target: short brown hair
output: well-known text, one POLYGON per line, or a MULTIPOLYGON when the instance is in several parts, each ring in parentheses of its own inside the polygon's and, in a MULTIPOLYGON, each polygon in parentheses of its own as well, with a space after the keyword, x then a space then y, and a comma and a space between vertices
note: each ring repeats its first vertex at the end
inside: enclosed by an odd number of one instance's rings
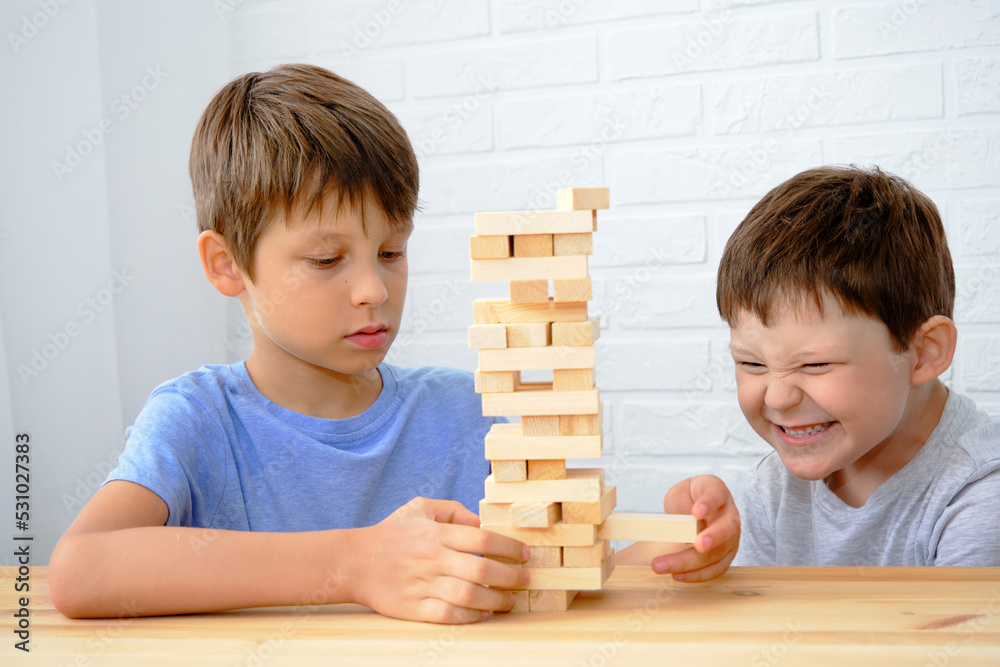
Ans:
POLYGON ((419 185, 418 165, 411 143, 395 116, 375 98, 355 84, 323 68, 306 64, 285 64, 267 71, 247 73, 230 82, 217 93, 202 115, 193 136, 189 167, 200 230, 215 230, 225 238, 237 264, 253 280, 253 263, 257 239, 283 206, 286 219, 294 207, 303 206, 306 213, 322 208, 323 198, 335 193, 337 209, 346 204, 363 213, 366 200, 375 203, 390 221, 402 227, 409 224, 416 208, 419 185))
POLYGON ((718 270, 717 305, 722 318, 733 327, 741 311, 753 312, 765 325, 774 303, 787 304, 804 295, 812 296, 821 312, 824 291, 835 297, 846 312, 865 315, 884 323, 898 348, 905 351, 919 326, 933 315, 952 316, 956 288, 952 262, 940 216, 934 202, 903 179, 875 168, 867 170, 852 166, 825 166, 804 171, 771 190, 755 205, 728 240, 718 270))

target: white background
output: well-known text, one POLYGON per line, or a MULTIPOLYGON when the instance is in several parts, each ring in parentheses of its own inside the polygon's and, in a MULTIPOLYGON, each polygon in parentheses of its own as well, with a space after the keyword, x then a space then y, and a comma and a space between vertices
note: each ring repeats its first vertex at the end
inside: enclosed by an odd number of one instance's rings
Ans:
POLYGON ((553 208, 558 187, 609 185, 613 208, 602 213, 590 270, 596 287, 592 313, 603 316, 597 376, 605 404, 606 466, 623 510, 657 511, 664 489, 683 477, 708 471, 722 476, 739 494, 743 473, 768 448, 746 427, 735 402, 727 333, 714 308, 714 276, 722 246, 749 207, 766 191, 802 169, 826 163, 878 164, 909 179, 938 203, 947 227, 958 279, 959 353, 945 380, 1000 417, 1000 1, 873 2, 676 0, 412 0, 397 2, 16 0, 0 7, 3 171, 0 182, 0 439, 0 538, 14 534, 14 434, 31 433, 33 565, 44 564, 59 536, 116 462, 125 431, 156 384, 204 364, 237 361, 250 350, 242 313, 204 281, 198 261, 187 158, 194 123, 214 92, 236 74, 300 60, 326 66, 366 87, 400 117, 420 155, 423 205, 411 247, 411 277, 404 328, 390 359, 405 365, 445 364, 472 370, 477 362, 465 345, 473 298, 505 295, 505 285, 468 283, 468 240, 475 211, 553 208))

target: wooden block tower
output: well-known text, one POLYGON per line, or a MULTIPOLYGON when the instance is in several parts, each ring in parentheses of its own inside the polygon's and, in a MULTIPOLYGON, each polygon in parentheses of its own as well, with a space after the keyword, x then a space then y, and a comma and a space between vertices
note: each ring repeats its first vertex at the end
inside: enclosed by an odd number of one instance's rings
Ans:
POLYGON ((515 611, 565 611, 578 590, 599 590, 614 568, 614 554, 609 539, 650 539, 691 543, 696 530, 693 518, 664 515, 610 515, 616 504, 616 486, 605 486, 602 468, 566 469, 566 459, 598 459, 602 452, 602 406, 594 375, 596 359, 594 345, 601 331, 598 318, 588 316, 588 303, 593 297, 587 262, 597 224, 597 210, 609 208, 608 188, 577 188, 558 191, 557 210, 475 214, 475 234, 470 240, 472 281, 509 281, 509 299, 478 299, 474 304, 474 323, 469 329, 469 347, 479 351, 479 369, 475 372, 476 389, 482 396, 483 415, 521 417, 520 423, 495 424, 485 439, 486 457, 493 467, 479 508, 483 528, 513 537, 531 546, 529 590, 515 591, 515 611), (552 371, 551 381, 522 383, 522 372, 552 371))

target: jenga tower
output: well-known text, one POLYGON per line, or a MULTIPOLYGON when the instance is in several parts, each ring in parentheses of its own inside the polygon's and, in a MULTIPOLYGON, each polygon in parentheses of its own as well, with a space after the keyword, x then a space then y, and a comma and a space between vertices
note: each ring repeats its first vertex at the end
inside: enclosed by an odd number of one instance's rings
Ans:
POLYGON ((474 302, 474 323, 469 329, 469 347, 480 351, 475 390, 482 395, 483 415, 521 417, 521 423, 495 424, 485 438, 485 452, 493 467, 479 508, 483 528, 519 539, 531 546, 529 589, 515 592, 515 611, 565 611, 578 590, 600 590, 615 567, 611 539, 693 543, 697 525, 692 516, 612 513, 616 503, 616 487, 605 486, 602 468, 566 469, 566 459, 598 459, 602 452, 602 409, 594 378, 596 341, 600 331, 598 318, 588 316, 588 303, 592 298, 587 256, 593 252, 592 236, 597 227, 597 210, 609 208, 608 188, 576 188, 558 191, 556 211, 477 213, 470 243, 472 281, 509 281, 510 299, 487 299, 474 302), (552 382, 522 382, 522 371, 552 371, 552 382))
POLYGON ((601 403, 594 376, 598 318, 588 318, 588 303, 593 297, 587 268, 598 209, 609 208, 608 188, 559 190, 557 211, 482 213, 475 215, 475 235, 470 239, 472 281, 509 280, 510 299, 478 300, 474 307, 474 323, 469 330, 469 346, 480 351, 475 390, 482 394, 483 415, 521 417, 521 423, 496 424, 486 437, 486 458, 492 462, 492 475, 487 479, 480 511, 483 528, 508 535, 531 545, 529 590, 516 592, 516 611, 544 611, 565 610, 578 590, 600 589, 614 567, 614 553, 608 541, 598 537, 598 528, 616 505, 615 486, 605 487, 603 469, 566 469, 566 459, 600 458, 602 452, 601 403), (551 382, 521 382, 522 371, 552 371, 551 382))

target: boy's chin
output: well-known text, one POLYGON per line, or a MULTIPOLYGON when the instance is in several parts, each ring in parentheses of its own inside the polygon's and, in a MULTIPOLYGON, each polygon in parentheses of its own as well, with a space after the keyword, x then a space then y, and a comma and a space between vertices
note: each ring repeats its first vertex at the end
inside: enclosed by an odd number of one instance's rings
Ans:
POLYGON ((829 469, 829 465, 822 465, 818 462, 814 463, 803 461, 798 457, 791 457, 778 452, 783 464, 790 474, 799 479, 805 481, 820 481, 826 479, 833 471, 829 469))

